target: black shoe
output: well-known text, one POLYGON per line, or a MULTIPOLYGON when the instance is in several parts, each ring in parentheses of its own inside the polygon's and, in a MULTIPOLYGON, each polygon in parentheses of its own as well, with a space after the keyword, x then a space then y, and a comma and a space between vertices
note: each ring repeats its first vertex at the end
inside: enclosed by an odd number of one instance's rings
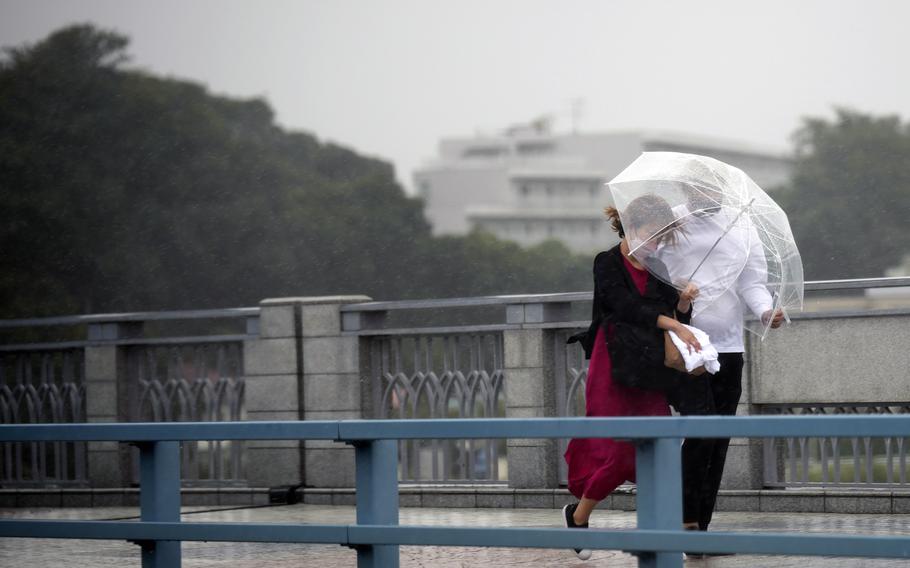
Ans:
MULTIPOLYGON (((684 558, 688 560, 701 560, 705 559, 705 554, 700 552, 690 552, 686 551, 684 554, 684 558)), ((682 528, 686 531, 695 531, 700 530, 698 526, 685 526, 682 528)))
MULTIPOLYGON (((563 517, 565 528, 573 528, 586 529, 590 526, 588 523, 578 524, 574 521, 574 513, 579 503, 572 503, 563 507, 563 517)), ((576 549, 574 550, 578 558, 582 560, 587 560, 592 556, 592 551, 588 549, 576 549)))
POLYGON ((733 556, 737 553, 727 552, 711 552, 707 553, 695 552, 685 552, 684 554, 686 559, 695 560, 704 560, 717 557, 724 557, 733 556))
MULTIPOLYGON (((736 553, 730 552, 709 552, 705 553, 701 552, 684 552, 686 559, 700 560, 717 557, 733 556, 736 553)), ((696 527, 685 527, 685 530, 700 530, 705 531, 708 529, 703 529, 696 527)))

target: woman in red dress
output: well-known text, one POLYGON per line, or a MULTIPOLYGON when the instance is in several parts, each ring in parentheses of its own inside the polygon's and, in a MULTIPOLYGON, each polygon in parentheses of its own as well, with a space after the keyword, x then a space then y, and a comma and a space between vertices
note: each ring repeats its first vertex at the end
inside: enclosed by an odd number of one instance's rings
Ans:
MULTIPOLYGON (((687 322, 697 289, 691 284, 682 293, 650 274, 629 252, 629 243, 623 231, 618 212, 612 206, 605 211, 621 239, 621 244, 597 255, 594 264, 595 293, 591 328, 586 335, 593 338, 586 387, 586 416, 665 416, 670 414, 665 392, 677 385, 681 375, 663 366, 663 330, 674 330, 692 349, 701 350, 693 334, 681 324, 687 322)), ((635 449, 631 443, 600 438, 570 440, 565 456, 568 466, 568 489, 580 501, 567 505, 563 510, 565 525, 570 528, 587 528, 590 514, 598 503, 625 481, 635 481, 635 449)), ((654 196, 643 196, 629 203, 623 216, 648 215, 650 219, 660 219, 663 211, 671 221, 672 212, 666 202, 654 196)), ((590 558, 590 550, 575 549, 580 559, 590 558)), ((655 233, 668 225, 657 222, 650 228, 655 233)))

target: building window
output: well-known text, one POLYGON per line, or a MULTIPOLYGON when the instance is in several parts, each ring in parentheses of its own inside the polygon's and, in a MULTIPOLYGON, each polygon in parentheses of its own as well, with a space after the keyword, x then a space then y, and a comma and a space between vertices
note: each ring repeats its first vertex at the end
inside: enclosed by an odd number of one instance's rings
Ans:
POLYGON ((528 155, 536 155, 549 153, 553 151, 554 145, 548 142, 528 142, 517 144, 516 149, 519 154, 528 155))
POLYGON ((462 156, 466 158, 491 158, 500 156, 506 153, 506 149, 502 147, 490 146, 486 147, 482 146, 475 147, 464 149, 462 156))

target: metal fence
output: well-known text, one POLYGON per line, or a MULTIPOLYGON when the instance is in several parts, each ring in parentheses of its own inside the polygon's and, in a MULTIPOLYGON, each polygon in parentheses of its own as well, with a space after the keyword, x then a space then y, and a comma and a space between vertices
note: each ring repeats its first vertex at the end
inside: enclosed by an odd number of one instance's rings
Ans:
MULTIPOLYGON (((575 308, 590 304, 592 293, 574 293, 355 304, 342 308, 342 321, 356 320, 356 326, 343 325, 341 334, 356 335, 360 348, 364 417, 384 419, 498 418, 505 416, 508 380, 505 332, 519 328, 543 330, 550 355, 545 373, 555 394, 540 416, 583 416, 587 364, 578 345, 565 345, 567 335, 586 323, 575 308), (535 323, 514 324, 509 313, 533 308, 543 314, 535 323), (456 311, 488 308, 490 317, 483 322, 455 317, 456 311), (415 311, 433 312, 433 318, 397 321, 394 316, 415 311)), ((105 420, 182 421, 229 421, 245 419, 244 341, 258 336, 258 331, 223 336, 223 326, 197 331, 185 337, 165 336, 141 329, 151 321, 159 332, 178 321, 235 320, 258 315, 258 308, 208 310, 0 321, 0 329, 85 326, 89 336, 81 341, 0 345, 0 423, 80 422, 90 420, 86 398, 85 349, 98 346, 115 348, 124 365, 116 370, 120 400, 92 402, 96 407, 111 402, 105 420)), ((877 440, 856 437, 838 440, 815 438, 779 440, 765 445, 765 484, 774 487, 809 485, 906 487, 906 440, 897 438, 877 440)), ((439 440, 401 440, 401 480, 424 483, 501 483, 509 480, 507 446, 503 439, 439 440)), ((87 483, 85 445, 36 443, 0 446, 0 483, 6 487, 87 483)), ((244 483, 244 447, 242 442, 199 441, 183 446, 183 475, 185 482, 210 485, 244 483)), ((807 404, 759 408, 761 413, 905 413, 908 402, 845 403, 839 404, 807 404)), ((910 278, 807 282, 806 289, 813 292, 846 291, 910 285, 910 278)), ((561 480, 565 482, 565 464, 558 458, 561 480)))
POLYGON ((0 426, 0 442, 118 440, 139 444, 141 451, 141 521, 96 521, 0 520, 0 537, 105 539, 133 541, 142 547, 143 566, 176 568, 182 564, 181 541, 209 541, 334 543, 356 548, 359 567, 398 567, 400 545, 411 545, 610 549, 630 551, 638 556, 639 567, 682 568, 684 551, 729 553, 900 558, 910 557, 910 537, 889 535, 685 531, 682 526, 680 438, 745 437, 800 437, 809 435, 902 438, 910 435, 910 416, 802 416, 798 417, 670 417, 566 419, 343 421, 154 424, 115 424, 0 426), (503 528, 399 526, 398 464, 396 439, 474 439, 491 437, 511 438, 611 437, 635 440, 638 490, 636 496, 637 526, 635 530, 579 530, 560 528, 503 528), (353 443, 356 449, 357 522, 347 525, 297 525, 270 523, 180 523, 179 441, 197 441, 210 439, 247 440, 328 440, 353 443))
MULTIPOLYGON (((577 330, 556 330, 554 334, 554 342, 555 366, 554 373, 556 393, 557 416, 566 417, 580 417, 585 416, 585 391, 587 382, 588 362, 585 358, 583 350, 580 343, 566 344, 566 339, 577 330)), ((567 484, 568 472, 567 463, 561 457, 566 451, 568 444, 568 439, 558 439, 558 453, 559 479, 561 484, 567 484)))
MULTIPOLYGON (((86 408, 83 352, 78 348, 51 350, 28 350, 17 352, 0 351, 0 424, 80 423, 85 421, 86 408)), ((9 486, 83 485, 87 483, 86 447, 84 442, 12 442, 0 443, 0 485, 9 486)))
MULTIPOLYGON (((503 346, 501 333, 456 333, 452 334, 377 337, 371 340, 371 386, 375 418, 386 419, 493 418, 505 416, 503 385, 503 346)), ((400 444, 401 480, 409 482, 460 482, 505 481, 505 440, 402 440, 400 444)))
MULTIPOLYGON (((877 438, 856 436, 836 437, 769 438, 764 440, 765 485, 771 487, 789 487, 812 486, 906 488, 908 475, 907 462, 907 451, 910 441, 905 437, 885 437, 877 438)), ((899 415, 910 414, 910 402, 897 403, 857 404, 795 404, 762 406, 762 414, 792 416, 819 415, 899 415)))
MULTIPOLYGON (((137 422, 166 422, 233 421, 245 419, 242 347, 241 342, 182 342, 174 345, 131 345, 126 348, 127 386, 130 420, 137 422)), ((184 484, 239 484, 243 482, 243 443, 209 440, 185 442, 181 448, 181 471, 184 484)), ((138 450, 134 450, 134 480, 138 480, 138 450)))
MULTIPOLYGON (((245 419, 242 341, 250 337, 246 334, 174 336, 161 335, 161 328, 146 333, 147 324, 159 328, 180 324, 224 331, 226 321, 258 315, 258 307, 229 310, 207 310, 96 315, 0 321, 0 330, 26 330, 29 337, 40 335, 44 329, 71 330, 68 334, 83 336, 77 340, 36 343, 8 343, 0 346, 0 424, 81 423, 91 420, 87 398, 86 354, 89 349, 113 349, 118 354, 109 360, 105 370, 104 387, 97 387, 93 407, 104 422, 114 419, 151 422, 186 421, 228 421, 245 419), (113 396, 120 387, 126 396, 113 396)), ((87 476, 88 450, 83 442, 0 443, 0 486, 9 487, 85 486, 91 483, 87 476)), ((212 441, 189 442, 182 447, 182 471, 186 484, 231 485, 243 483, 243 443, 212 441)), ((138 453, 132 452, 133 481, 138 480, 138 453)))

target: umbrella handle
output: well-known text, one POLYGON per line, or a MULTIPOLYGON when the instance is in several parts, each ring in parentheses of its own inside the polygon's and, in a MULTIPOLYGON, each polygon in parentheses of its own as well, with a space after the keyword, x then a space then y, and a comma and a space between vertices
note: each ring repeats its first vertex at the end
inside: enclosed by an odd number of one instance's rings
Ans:
MULTIPOLYGON (((789 315, 786 309, 781 306, 776 307, 771 309, 780 309, 783 314, 784 318, 788 325, 792 323, 790 319, 789 315)), ((778 303, 780 296, 779 292, 774 292, 773 299, 773 305, 778 303)), ((772 315, 773 317, 773 312, 772 315)))

